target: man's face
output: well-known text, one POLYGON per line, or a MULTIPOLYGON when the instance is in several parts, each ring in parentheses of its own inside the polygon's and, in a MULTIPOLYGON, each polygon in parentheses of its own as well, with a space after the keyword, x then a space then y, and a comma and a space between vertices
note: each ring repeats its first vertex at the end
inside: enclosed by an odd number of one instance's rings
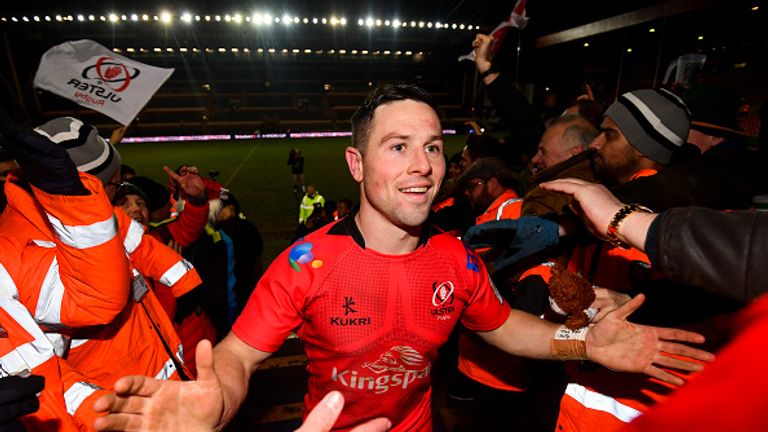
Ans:
POLYGON ((342 202, 338 203, 337 208, 338 216, 341 217, 346 216, 350 211, 350 209, 345 202, 342 202))
POLYGON ((150 213, 146 202, 142 196, 130 194, 116 201, 116 205, 120 207, 133 219, 145 226, 149 224, 150 213))
POLYGON ((306 191, 306 195, 310 198, 314 198, 316 191, 315 187, 312 186, 308 186, 306 191))
POLYGON ((464 192, 471 204, 474 210, 479 213, 485 211, 491 204, 495 198, 490 193, 488 189, 488 181, 478 178, 473 178, 466 182, 464 188, 464 192))
POLYGON ((108 182, 104 184, 104 189, 107 196, 110 202, 112 202, 116 192, 118 184, 121 178, 121 171, 119 168, 117 171, 108 182))
POLYGON ((347 161, 353 176, 361 185, 360 216, 373 217, 373 223, 388 223, 404 229, 419 227, 426 219, 445 173, 445 165, 441 127, 438 117, 432 108, 426 104, 410 100, 404 100, 381 105, 375 110, 368 142, 364 155, 354 148, 347 149, 347 161))
POLYGON ((533 172, 535 173, 553 166, 570 158, 572 155, 569 148, 564 148, 562 137, 565 130, 568 124, 561 124, 550 127, 546 130, 543 135, 538 146, 538 151, 531 161, 533 165, 533 172))
POLYGON ((630 145, 613 120, 606 116, 601 123, 601 133, 590 144, 590 148, 595 149, 596 153, 592 163, 594 170, 600 179, 615 180, 621 182, 627 181, 633 174, 637 172, 642 157, 639 152, 630 145))

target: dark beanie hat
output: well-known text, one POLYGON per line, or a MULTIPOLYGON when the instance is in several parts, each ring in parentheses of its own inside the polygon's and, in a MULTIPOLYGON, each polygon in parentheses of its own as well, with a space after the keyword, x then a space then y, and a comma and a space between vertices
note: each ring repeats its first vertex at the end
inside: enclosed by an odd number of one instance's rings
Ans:
POLYGON ((626 93, 620 96, 616 102, 609 106, 604 115, 611 118, 616 124, 631 146, 653 161, 664 165, 668 164, 672 156, 686 143, 690 125, 689 111, 683 101, 677 96, 666 90, 643 89, 626 93))
POLYGON ((146 177, 137 176, 130 179, 130 183, 140 189, 144 194, 147 200, 147 205, 150 211, 151 212, 160 208, 169 203, 170 195, 166 187, 146 177))
POLYGON ((38 133, 48 138, 53 142, 63 146, 67 151, 70 157, 77 167, 78 171, 85 172, 97 176, 105 185, 113 177, 120 167, 121 159, 116 149, 99 135, 96 128, 72 117, 58 117, 34 129, 38 133))
POLYGON ((112 204, 117 204, 121 199, 129 195, 136 195, 141 197, 148 203, 149 200, 145 193, 139 188, 131 183, 127 182, 119 182, 115 194, 112 200, 112 204))

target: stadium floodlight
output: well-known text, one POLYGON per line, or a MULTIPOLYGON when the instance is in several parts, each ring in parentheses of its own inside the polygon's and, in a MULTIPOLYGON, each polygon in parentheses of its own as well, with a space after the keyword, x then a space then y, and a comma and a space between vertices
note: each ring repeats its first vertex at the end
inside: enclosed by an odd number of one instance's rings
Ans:
POLYGON ((270 53, 275 53, 276 51, 276 49, 274 48, 269 48, 268 51, 270 53))
POLYGON ((328 49, 328 54, 334 54, 335 52, 335 50, 334 49, 330 49, 329 51, 328 49))
POLYGON ((351 53, 352 55, 356 55, 358 54, 358 50, 354 49, 352 51, 351 49, 351 53))
POLYGON ((465 26, 464 24, 460 24, 459 27, 459 29, 463 30, 464 28, 465 30, 465 26))
POLYGON ((338 24, 338 19, 334 16, 332 16, 330 20, 331 27, 332 26, 337 26, 338 24))
POLYGON ((250 49, 246 47, 247 48, 243 48, 243 52, 246 53, 250 53, 250 49))
POLYGON ((312 18, 312 22, 313 24, 317 24, 318 23, 318 19, 316 18, 312 18))
POLYGON ((257 49, 257 53, 263 53, 264 51, 264 49, 260 47, 258 48, 257 49))
POLYGON ((269 13, 265 14, 264 13, 263 20, 264 24, 268 26, 269 26, 272 24, 273 18, 269 13))
POLYGON ((451 26, 452 29, 456 29, 457 28, 457 24, 455 23, 454 22, 451 26))
POLYGON ((281 21, 280 17, 274 17, 274 22, 276 23, 280 23, 281 21))
POLYGON ((33 16, 33 20, 36 22, 39 22, 40 20, 39 16, 33 16))
POLYGON ((385 26, 389 27, 391 25, 391 21, 389 20, 385 20, 384 23, 385 26))
POLYGON ((241 14, 237 13, 233 15, 233 21, 237 24, 243 23, 242 22, 243 18, 241 14))
POLYGON ((401 21, 397 19, 394 19, 392 22, 392 27, 396 28, 401 26, 401 21))
POLYGON ((367 50, 362 50, 361 53, 363 55, 368 55, 369 53, 369 51, 367 50))
MULTIPOLYGON (((88 16, 89 21, 93 21, 95 20, 95 16, 91 14, 91 15, 88 16)), ((24 17, 25 19, 26 22, 26 17, 24 17)))
POLYGON ((174 52, 174 49, 171 47, 167 47, 166 50, 168 52, 174 52))
POLYGON ((344 53, 345 55, 347 51, 344 49, 340 49, 338 52, 343 55, 344 53))
POLYGON ((218 47, 218 52, 223 53, 227 52, 226 51, 226 48, 222 47, 220 47, 219 49, 218 47))
POLYGON ((138 15, 136 14, 132 14, 130 17, 131 21, 138 21, 138 15))
POLYGON ((473 30, 473 25, 468 25, 468 30, 473 30))
POLYGON ((208 15, 207 15, 204 17, 205 21, 210 21, 211 19, 212 18, 208 15))
POLYGON ((283 15, 282 21, 285 26, 290 25, 292 22, 292 20, 290 16, 288 15, 283 15))
POLYGON ((118 53, 121 51, 119 48, 113 48, 113 50, 111 51, 118 53))
POLYGON ((361 18, 359 19, 358 20, 358 25, 361 26, 365 24, 365 21, 361 18))
POLYGON ((121 14, 121 18, 123 21, 127 21, 128 19, 128 17, 127 16, 123 14, 122 16, 121 14))
POLYGON ((327 24, 328 22, 327 18, 322 18, 321 21, 322 24, 327 24))
POLYGON ((192 19, 192 17, 191 13, 187 12, 184 12, 181 17, 181 20, 186 23, 191 23, 192 19))
POLYGON ((215 15, 214 17, 215 21, 220 22, 221 20, 221 16, 219 15, 215 15))
POLYGON ((156 47, 152 50, 155 52, 162 52, 162 49, 158 47, 156 47))
POLYGON ((304 49, 304 53, 307 54, 311 54, 312 52, 312 50, 310 49, 304 49))
POLYGON ((231 52, 236 53, 240 52, 239 51, 239 49, 237 48, 231 48, 231 52))
POLYGON ((166 11, 162 11, 160 15, 162 23, 167 24, 171 23, 172 19, 172 17, 170 13, 166 11))
POLYGON ((51 17, 46 15, 45 17, 45 21, 49 22, 51 21, 51 17))
POLYGON ((378 19, 377 18, 375 22, 376 26, 381 26, 382 24, 382 20, 378 19))
POLYGON ((410 24, 411 27, 416 27, 416 23, 415 21, 411 21, 410 24))
POLYGON ((201 19, 202 18, 198 15, 195 15, 195 21, 199 22, 201 19))
POLYGON ((135 49, 133 48, 127 48, 126 51, 130 53, 136 52, 135 51, 135 49))
POLYGON ((56 14, 55 19, 57 22, 61 22, 62 21, 62 17, 61 15, 57 15, 56 14))
POLYGON ((109 16, 109 21, 113 23, 116 23, 118 20, 118 16, 116 14, 112 13, 110 13, 109 16))
POLYGON ((287 48, 283 48, 281 51, 282 54, 286 54, 288 53, 288 49, 287 48))
POLYGON ((300 18, 298 17, 294 17, 293 20, 294 23, 298 24, 300 22, 300 18))
POLYGON ((418 23, 418 27, 420 28, 424 28, 425 24, 423 21, 421 21, 418 23))
POLYGON ((370 18, 370 17, 366 19, 365 23, 367 27, 373 27, 374 23, 374 22, 373 18, 370 18))
MULTIPOLYGON (((85 17, 82 15, 77 15, 77 17, 78 21, 83 22, 81 21, 85 21, 85 17)), ((26 17, 23 18, 26 20, 26 17)))
POLYGON ((193 53, 195 53, 199 52, 199 49, 197 47, 193 47, 192 49, 193 53))
POLYGON ((427 26, 428 28, 432 28, 433 27, 433 23, 431 22, 427 22, 427 26))
POLYGON ((147 14, 143 14, 142 16, 142 20, 144 21, 148 21, 149 20, 149 16, 147 14))
POLYGON ((340 18, 339 22, 341 26, 346 26, 347 24, 347 19, 343 17, 341 18, 340 18))
POLYGON ((292 48, 292 53, 295 54, 301 53, 300 52, 300 50, 296 48, 294 48, 293 50, 292 48))
POLYGON ((181 52, 185 52, 184 53, 188 52, 188 48, 184 47, 183 47, 179 48, 180 53, 181 52))
POLYGON ((230 22, 232 18, 231 17, 229 14, 226 14, 224 18, 225 22, 230 22))
POLYGON ((405 55, 409 56, 412 55, 412 51, 408 50, 409 51, 405 51, 405 55))
POLYGON ((306 18, 302 18, 304 19, 302 20, 304 24, 308 24, 309 20, 309 19, 305 17, 306 18))

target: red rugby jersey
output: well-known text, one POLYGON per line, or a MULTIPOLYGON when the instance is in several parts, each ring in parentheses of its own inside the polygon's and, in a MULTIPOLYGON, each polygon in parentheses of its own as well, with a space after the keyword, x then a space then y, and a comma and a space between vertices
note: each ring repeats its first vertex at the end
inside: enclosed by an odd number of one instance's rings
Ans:
POLYGON ((268 352, 275 352, 292 330, 305 342, 308 361, 309 391, 305 398, 306 409, 311 410, 329 390, 340 390, 346 399, 345 408, 334 430, 346 430, 367 420, 382 416, 391 419, 394 430, 431 431, 430 402, 430 373, 439 349, 459 321, 470 330, 489 331, 499 328, 509 316, 509 307, 492 287, 482 261, 458 240, 448 234, 434 234, 427 228, 415 252, 403 255, 387 255, 365 248, 364 241, 351 216, 312 234, 281 254, 262 277, 243 312, 233 327, 234 334, 254 348, 268 352))

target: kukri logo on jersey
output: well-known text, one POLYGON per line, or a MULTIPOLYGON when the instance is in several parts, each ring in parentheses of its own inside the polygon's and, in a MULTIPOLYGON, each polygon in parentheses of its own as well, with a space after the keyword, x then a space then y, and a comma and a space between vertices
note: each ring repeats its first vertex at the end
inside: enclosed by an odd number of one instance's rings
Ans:
POLYGON ((411 386, 415 381, 424 379, 428 377, 431 369, 431 364, 421 353, 409 346, 394 346, 385 352, 375 361, 363 363, 361 370, 338 370, 334 365, 331 377, 332 381, 351 389, 372 391, 376 394, 382 394, 393 388, 400 388, 404 390, 411 386))

